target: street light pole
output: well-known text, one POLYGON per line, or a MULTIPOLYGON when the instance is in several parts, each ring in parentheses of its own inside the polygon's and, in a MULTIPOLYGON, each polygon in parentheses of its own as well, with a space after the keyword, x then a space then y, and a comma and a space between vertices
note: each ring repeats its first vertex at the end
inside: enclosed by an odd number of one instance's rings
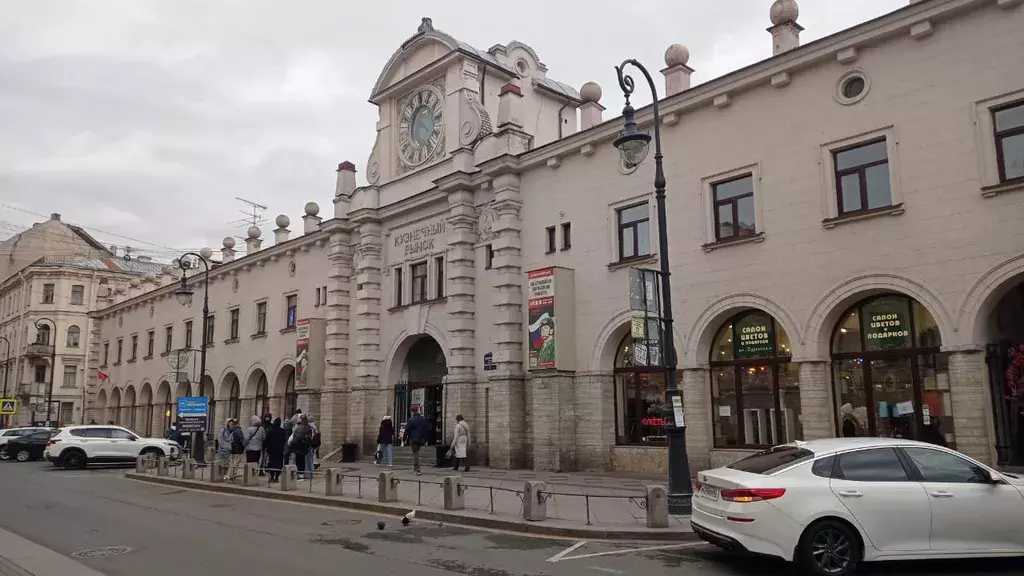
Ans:
MULTIPOLYGON (((642 73, 648 82, 653 98, 653 110, 655 153, 655 173, 654 184, 657 207, 658 239, 662 295, 664 359, 667 383, 666 396, 667 405, 671 410, 679 393, 676 381, 677 360, 674 337, 667 226, 666 197, 666 179, 664 173, 661 143, 659 106, 657 89, 651 76, 644 66, 634 59, 627 59, 615 68, 619 84, 625 96, 625 105, 623 110, 624 128, 614 143, 628 167, 638 166, 646 157, 651 137, 637 130, 634 108, 630 105, 630 97, 636 88, 633 77, 622 72, 627 65, 632 65, 642 73)), ((692 509, 692 485, 685 438, 685 423, 674 421, 674 425, 666 428, 668 443, 669 511, 674 514, 690 514, 692 509)))
MULTIPOLYGON (((8 366, 10 361, 11 343, 6 337, 0 336, 0 340, 3 340, 6 344, 6 348, 5 359, 3 365, 3 391, 2 398, 6 400, 8 391, 8 366)), ((0 415, 0 426, 6 427, 7 419, 7 415, 0 415)))
MULTIPOLYGON (((209 316, 208 296, 209 274, 210 269, 207 258, 193 252, 187 252, 178 259, 178 264, 182 271, 181 287, 175 294, 181 304, 186 307, 192 303, 192 291, 188 289, 186 273, 190 266, 188 257, 194 257, 204 265, 204 292, 202 316, 202 329, 200 351, 200 379, 197 392, 201 391, 203 387, 203 380, 206 375, 207 349, 207 335, 209 316)), ((191 450, 193 458, 199 463, 205 463, 204 448, 204 436, 205 430, 198 433, 193 433, 191 450)), ((209 414, 206 420, 209 421, 209 414)))
POLYGON ((38 332, 40 322, 44 321, 49 322, 53 328, 51 334, 53 341, 51 345, 50 366, 50 374, 46 397, 46 426, 51 427, 53 385, 54 381, 57 332, 57 328, 55 323, 52 319, 44 317, 36 320, 34 324, 38 332))

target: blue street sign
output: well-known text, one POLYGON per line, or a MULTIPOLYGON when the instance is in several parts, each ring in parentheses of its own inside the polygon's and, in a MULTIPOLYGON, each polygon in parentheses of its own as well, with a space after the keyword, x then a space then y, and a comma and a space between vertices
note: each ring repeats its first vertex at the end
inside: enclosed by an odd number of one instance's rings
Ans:
POLYGON ((208 398, 204 396, 198 397, 179 397, 177 400, 177 410, 179 417, 200 416, 205 417, 208 413, 208 398))

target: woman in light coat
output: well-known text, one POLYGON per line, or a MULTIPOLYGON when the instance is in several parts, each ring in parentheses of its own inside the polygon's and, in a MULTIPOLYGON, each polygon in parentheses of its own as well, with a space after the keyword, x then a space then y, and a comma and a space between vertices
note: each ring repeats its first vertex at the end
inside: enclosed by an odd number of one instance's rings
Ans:
POLYGON ((467 456, 470 439, 470 432, 468 424, 462 415, 458 414, 456 417, 456 421, 452 444, 452 453, 453 469, 458 471, 460 460, 464 465, 464 471, 468 472, 470 468, 467 456))

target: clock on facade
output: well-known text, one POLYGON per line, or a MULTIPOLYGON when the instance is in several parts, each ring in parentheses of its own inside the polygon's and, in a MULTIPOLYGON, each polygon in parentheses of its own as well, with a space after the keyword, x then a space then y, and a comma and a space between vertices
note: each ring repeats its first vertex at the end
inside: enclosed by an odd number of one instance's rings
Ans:
POLYGON ((400 111, 398 122, 398 151, 402 162, 409 167, 419 166, 432 159, 443 141, 443 112, 444 100, 442 92, 434 86, 427 86, 413 93, 405 102, 400 111))

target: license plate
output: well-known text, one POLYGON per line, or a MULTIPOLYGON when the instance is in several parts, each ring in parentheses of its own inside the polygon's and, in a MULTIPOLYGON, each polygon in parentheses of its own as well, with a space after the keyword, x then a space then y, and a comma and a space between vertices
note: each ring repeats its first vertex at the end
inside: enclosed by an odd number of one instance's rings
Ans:
POLYGON ((714 500, 719 500, 719 489, 706 485, 702 485, 699 492, 699 496, 714 500))

